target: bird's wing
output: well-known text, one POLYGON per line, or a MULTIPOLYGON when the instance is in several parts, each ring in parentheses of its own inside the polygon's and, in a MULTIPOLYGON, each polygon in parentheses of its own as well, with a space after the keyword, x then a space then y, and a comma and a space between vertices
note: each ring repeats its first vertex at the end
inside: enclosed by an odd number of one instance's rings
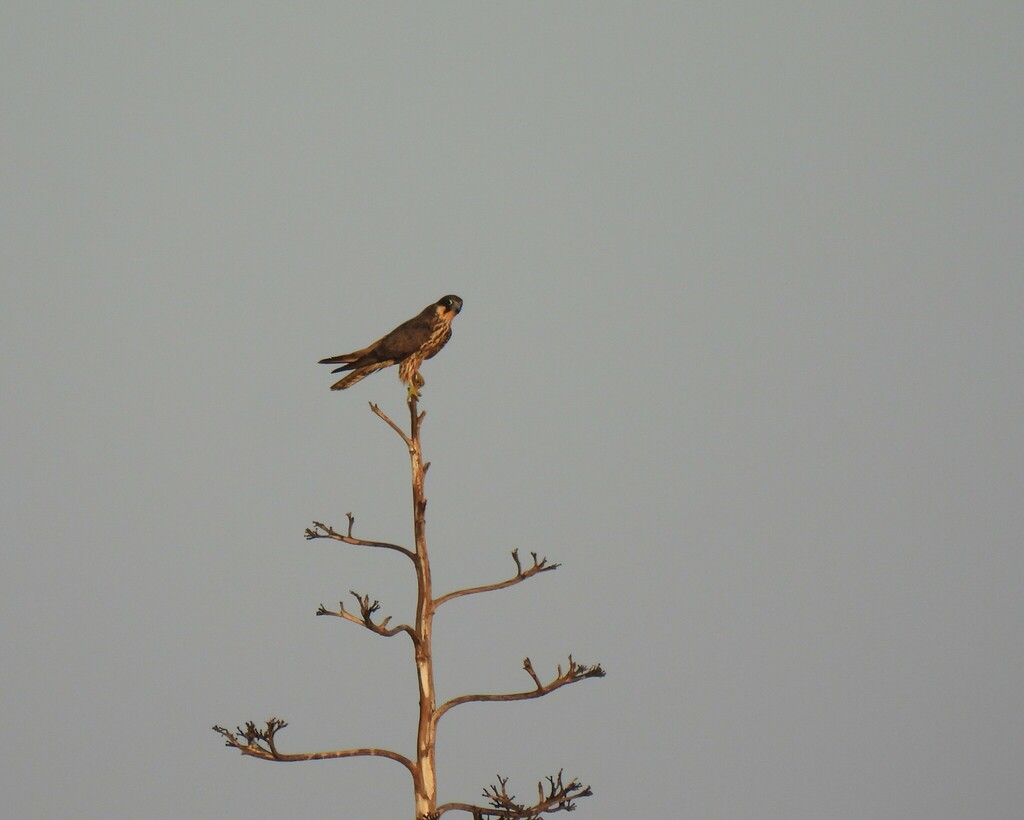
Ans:
POLYGON ((400 325, 376 342, 371 348, 374 359, 386 359, 401 360, 418 351, 431 334, 432 326, 431 320, 434 309, 432 305, 418 315, 400 325))
POLYGON ((327 364, 343 364, 348 365, 332 371, 336 373, 369 365, 384 361, 395 362, 405 358, 418 350, 431 333, 431 318, 435 306, 430 306, 415 317, 406 321, 372 344, 360 350, 323 359, 318 363, 327 364))

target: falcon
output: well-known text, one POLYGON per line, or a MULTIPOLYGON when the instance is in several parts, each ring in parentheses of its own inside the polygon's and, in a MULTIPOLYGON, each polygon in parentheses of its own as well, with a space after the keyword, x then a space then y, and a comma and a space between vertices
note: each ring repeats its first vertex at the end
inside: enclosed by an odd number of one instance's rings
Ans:
POLYGON ((332 385, 331 390, 344 390, 378 370, 397 364, 400 381, 408 385, 408 394, 410 398, 419 396, 419 389, 426 383, 419 371, 423 361, 436 355, 452 337, 451 322, 461 310, 464 301, 456 295, 446 295, 366 348, 320 360, 319 364, 343 364, 331 373, 353 371, 332 385))

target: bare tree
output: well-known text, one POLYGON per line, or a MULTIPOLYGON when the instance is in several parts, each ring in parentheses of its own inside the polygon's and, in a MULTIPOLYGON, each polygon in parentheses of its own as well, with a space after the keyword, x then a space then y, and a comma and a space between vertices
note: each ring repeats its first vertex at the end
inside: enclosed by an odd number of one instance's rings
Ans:
POLYGON ((591 789, 575 779, 565 782, 561 771, 538 783, 536 802, 521 801, 507 790, 507 779, 501 776, 481 793, 486 804, 448 803, 438 806, 435 756, 437 727, 442 716, 463 703, 525 700, 541 697, 570 684, 606 675, 601 666, 580 664, 570 655, 565 666, 558 665, 556 675, 545 683, 527 657, 522 665, 534 685, 526 690, 502 694, 466 694, 436 705, 432 645, 432 621, 437 608, 459 597, 498 590, 518 584, 538 574, 556 569, 560 566, 531 552, 531 562, 525 566, 516 550, 511 551, 516 573, 504 581, 449 592, 434 598, 426 540, 424 479, 430 464, 423 461, 419 432, 426 412, 419 412, 417 396, 409 395, 410 429, 409 435, 373 403, 370 409, 396 432, 408 449, 411 465, 415 549, 394 544, 357 538, 353 534, 354 516, 349 512, 346 532, 340 532, 318 521, 304 531, 306 540, 331 539, 354 546, 392 550, 411 560, 418 581, 415 623, 391 626, 391 617, 378 618, 379 602, 353 591, 356 607, 350 611, 340 602, 336 611, 320 606, 317 615, 333 616, 356 623, 384 638, 405 633, 411 640, 417 672, 419 699, 417 738, 414 758, 384 748, 354 748, 320 752, 284 753, 278 749, 277 735, 288 723, 273 717, 260 726, 250 721, 232 731, 217 725, 212 729, 224 737, 227 746, 237 749, 244 755, 268 761, 288 762, 366 756, 386 757, 403 765, 412 776, 416 820, 435 820, 450 811, 470 812, 474 818, 515 818, 534 820, 545 814, 574 810, 576 800, 592 795, 591 789))

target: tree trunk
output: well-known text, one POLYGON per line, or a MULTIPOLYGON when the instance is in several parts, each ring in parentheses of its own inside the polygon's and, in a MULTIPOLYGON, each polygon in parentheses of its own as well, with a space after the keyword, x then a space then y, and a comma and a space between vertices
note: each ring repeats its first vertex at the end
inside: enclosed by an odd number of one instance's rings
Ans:
POLYGON ((436 739, 434 715, 436 703, 432 658, 432 627, 433 607, 431 579, 425 532, 425 520, 426 500, 424 492, 424 481, 427 465, 423 465, 418 428, 422 417, 417 411, 417 403, 414 397, 409 400, 411 420, 411 432, 409 448, 412 470, 412 496, 414 512, 415 564, 417 579, 417 597, 415 655, 419 692, 419 715, 417 737, 415 788, 416 820, 429 817, 436 810, 437 798, 435 763, 435 743, 436 739))

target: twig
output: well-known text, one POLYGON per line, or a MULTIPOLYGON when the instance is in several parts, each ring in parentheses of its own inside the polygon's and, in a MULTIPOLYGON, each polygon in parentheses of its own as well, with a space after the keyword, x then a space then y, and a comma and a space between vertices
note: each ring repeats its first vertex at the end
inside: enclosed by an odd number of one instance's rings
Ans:
POLYGON ((365 748, 294 754, 282 754, 277 750, 275 737, 278 731, 288 725, 284 720, 272 718, 265 722, 265 728, 257 728, 253 721, 246 722, 244 729, 238 726, 234 732, 218 725, 212 726, 213 730, 224 737, 226 746, 236 748, 244 755, 275 762, 296 762, 310 760, 320 760, 362 756, 382 757, 396 761, 406 767, 411 773, 415 774, 415 765, 411 760, 400 754, 386 749, 374 748, 365 748))
MULTIPOLYGON (((535 671, 529 658, 530 657, 524 658, 523 667, 535 682, 538 690, 543 689, 543 685, 535 671)), ((559 674, 561 674, 560 669, 559 670, 559 674)))
POLYGON ((352 545, 386 549, 400 552, 415 562, 415 553, 408 549, 399 545, 388 543, 354 538, 351 534, 354 518, 351 513, 347 513, 349 523, 347 536, 338 532, 330 526, 317 521, 312 521, 312 527, 305 530, 304 534, 305 540, 313 540, 323 538, 328 538, 352 545))
POLYGON ((441 605, 446 602, 459 597, 506 588, 521 582, 542 572, 554 570, 561 566, 559 563, 549 563, 546 557, 538 559, 537 552, 530 552, 534 563, 524 571, 518 553, 518 549, 513 549, 511 554, 517 569, 516 575, 504 581, 488 585, 454 591, 434 600, 433 605, 435 610, 441 605))
MULTIPOLYGON (((372 411, 392 428, 402 439, 406 443, 407 447, 412 447, 413 439, 409 436, 389 417, 381 410, 377 404, 371 402, 369 405, 372 411)), ((410 406, 415 405, 416 400, 414 396, 410 400, 410 406)), ((422 415, 418 418, 422 419, 422 415)))
POLYGON ((343 602, 339 602, 339 609, 335 611, 327 610, 322 603, 316 613, 318 616, 325 615, 339 617, 361 625, 365 627, 376 634, 386 637, 390 637, 405 631, 416 642, 416 633, 410 625, 402 624, 392 628, 387 628, 392 616, 389 616, 376 624, 372 619, 372 615, 380 609, 379 601, 375 600, 370 603, 368 594, 361 596, 356 592, 350 590, 350 594, 354 596, 359 604, 360 616, 355 615, 344 608, 343 602))
POLYGON ((456 706, 469 702, 490 702, 523 700, 541 697, 562 687, 584 679, 602 677, 606 674, 600 664, 592 666, 576 663, 570 654, 567 669, 564 673, 560 664, 557 677, 547 684, 541 684, 528 657, 524 662, 523 667, 531 676, 537 685, 536 689, 523 692, 500 694, 470 694, 453 698, 436 709, 433 718, 435 725, 445 713, 456 706))
POLYGON ((563 782, 562 770, 557 775, 546 777, 548 785, 545 789, 544 781, 538 782, 538 802, 530 806, 518 801, 515 795, 509 795, 507 788, 508 777, 497 776, 498 784, 489 786, 483 790, 482 795, 491 805, 485 806, 460 803, 448 803, 438 807, 435 816, 439 817, 446 812, 456 810, 471 812, 475 820, 481 820, 485 817, 498 818, 519 818, 523 820, 534 820, 542 815, 575 810, 575 800, 593 795, 591 788, 574 779, 567 784, 563 782))

